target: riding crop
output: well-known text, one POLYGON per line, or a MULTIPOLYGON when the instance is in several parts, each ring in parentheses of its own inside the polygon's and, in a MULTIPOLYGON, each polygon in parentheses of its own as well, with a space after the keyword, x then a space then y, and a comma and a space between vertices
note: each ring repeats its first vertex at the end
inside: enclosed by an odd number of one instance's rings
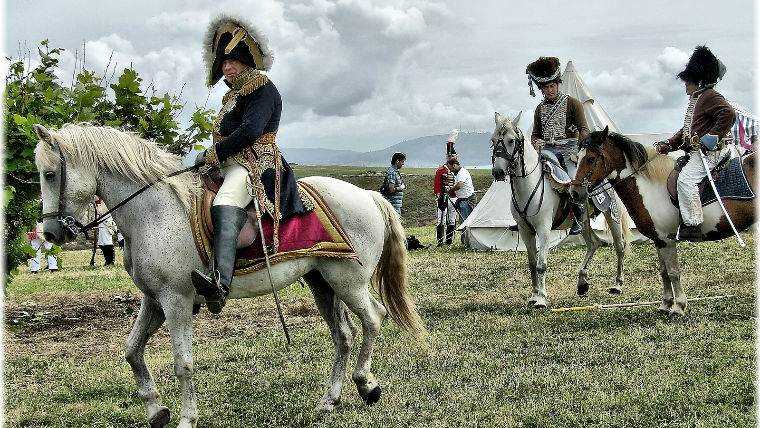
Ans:
MULTIPOLYGON (((551 311, 556 313, 563 312, 581 312, 597 310, 626 308, 650 306, 661 303, 661 301, 644 301, 642 302, 635 302, 612 304, 598 304, 583 306, 552 308, 551 311)), ((717 296, 710 296, 693 298, 688 300, 690 302, 716 300, 733 297, 733 295, 721 295, 717 296)))

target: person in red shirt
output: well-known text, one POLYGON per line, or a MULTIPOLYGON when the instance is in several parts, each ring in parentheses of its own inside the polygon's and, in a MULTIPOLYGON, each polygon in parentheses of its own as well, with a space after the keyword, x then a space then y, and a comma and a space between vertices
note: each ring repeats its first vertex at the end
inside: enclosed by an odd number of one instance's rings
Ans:
MULTIPOLYGON (((436 171, 434 181, 434 193, 437 199, 437 224, 436 229, 437 245, 452 244, 456 219, 456 211, 451 198, 455 197, 451 189, 454 183, 454 175, 449 169, 447 163, 443 163, 436 171)), ((447 161, 457 156, 453 151, 447 155, 447 161)))

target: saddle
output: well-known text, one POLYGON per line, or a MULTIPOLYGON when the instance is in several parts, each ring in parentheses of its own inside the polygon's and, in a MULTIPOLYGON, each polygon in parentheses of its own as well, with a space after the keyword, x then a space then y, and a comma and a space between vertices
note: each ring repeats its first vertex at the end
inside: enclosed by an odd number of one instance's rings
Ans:
POLYGON ((540 155, 543 162, 544 174, 559 186, 565 187, 568 186, 572 178, 566 171, 564 166, 555 153, 548 150, 541 150, 540 155))
MULTIPOLYGON (((749 200, 754 198, 754 194, 746 177, 742 164, 742 158, 731 158, 728 156, 721 160, 711 172, 714 181, 719 194, 722 199, 743 200, 749 200)), ((686 155, 677 159, 675 163, 674 169, 670 174, 667 181, 667 189, 672 203, 677 207, 679 206, 678 201, 677 182, 679 174, 690 158, 686 155)), ((716 201, 717 197, 709 183, 706 176, 698 185, 702 207, 716 201)))
MULTIPOLYGON (((567 172, 565 167, 556 154, 548 150, 541 150, 540 155, 543 162, 544 175, 549 179, 554 189, 562 192, 566 192, 572 179, 567 172)), ((607 189, 590 198, 592 203, 599 212, 605 212, 612 206, 612 199, 607 189)), ((600 186, 608 187, 606 178, 600 186)))
MULTIPOLYGON (((303 257, 323 257, 357 259, 356 254, 338 220, 317 191, 309 183, 299 180, 297 183, 299 194, 305 206, 312 208, 308 212, 291 216, 282 220, 279 225, 279 248, 267 249, 271 264, 303 257)), ((213 228, 210 211, 215 196, 224 180, 219 173, 202 175, 202 193, 192 200, 190 212, 190 222, 197 251, 206 267, 213 258, 213 228)), ((234 276, 244 275, 260 270, 266 266, 261 238, 256 220, 255 206, 252 202, 246 209, 248 213, 248 220, 240 232, 238 239, 234 276)), ((266 214, 261 223, 267 245, 272 242, 273 230, 273 220, 266 214)))

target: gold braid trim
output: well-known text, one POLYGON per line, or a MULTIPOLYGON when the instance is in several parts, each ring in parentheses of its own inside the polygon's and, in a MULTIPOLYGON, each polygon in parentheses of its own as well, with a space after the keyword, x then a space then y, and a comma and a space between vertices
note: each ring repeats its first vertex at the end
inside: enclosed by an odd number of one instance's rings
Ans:
POLYGON ((216 145, 212 145, 207 150, 206 148, 205 159, 206 164, 211 166, 214 167, 219 167, 220 164, 216 150, 216 145))

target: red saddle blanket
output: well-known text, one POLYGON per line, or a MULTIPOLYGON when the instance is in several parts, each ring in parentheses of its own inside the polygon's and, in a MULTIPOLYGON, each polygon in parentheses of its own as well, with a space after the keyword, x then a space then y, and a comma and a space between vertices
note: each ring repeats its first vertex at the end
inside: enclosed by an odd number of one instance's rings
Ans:
MULTIPOLYGON (((270 254, 270 262, 273 264, 302 257, 357 258, 356 253, 348 241, 345 233, 332 212, 315 189, 303 181, 298 181, 300 194, 306 206, 313 206, 312 210, 304 214, 291 216, 280 223, 279 230, 279 245, 274 254, 270 254)), ((190 220, 198 253, 206 266, 213 257, 213 230, 210 214, 210 208, 219 186, 206 182, 202 195, 194 199, 190 211, 190 220)), ((261 239, 255 228, 255 214, 249 206, 249 222, 241 233, 241 241, 245 241, 242 235, 255 234, 256 238, 251 244, 250 239, 238 248, 234 276, 249 274, 266 267, 261 239)), ((261 221, 267 245, 272 243, 273 221, 267 216, 261 221)))

